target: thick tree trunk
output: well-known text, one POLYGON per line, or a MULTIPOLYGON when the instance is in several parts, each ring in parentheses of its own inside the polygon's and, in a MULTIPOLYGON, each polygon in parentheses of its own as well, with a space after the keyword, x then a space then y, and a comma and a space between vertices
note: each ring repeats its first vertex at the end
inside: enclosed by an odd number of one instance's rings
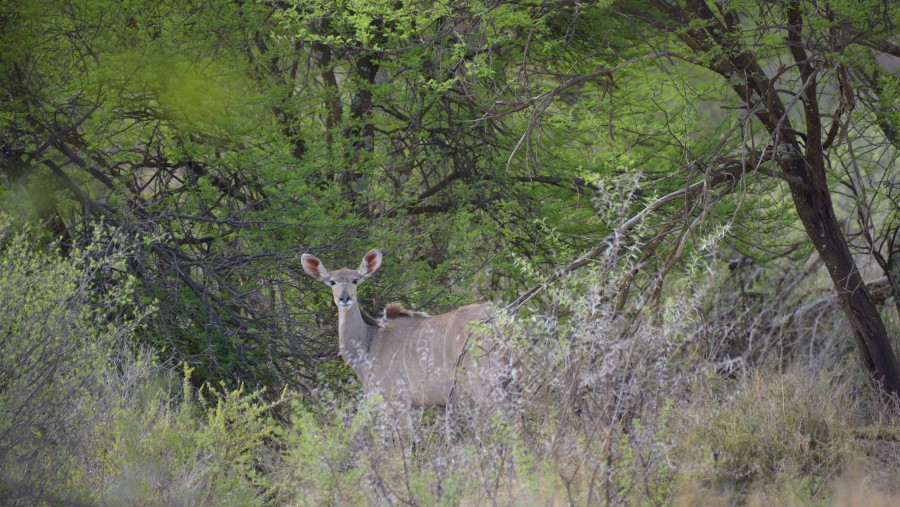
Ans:
POLYGON ((658 9, 686 21, 699 21, 696 26, 687 28, 677 35, 694 51, 712 55, 707 67, 725 78, 769 133, 771 155, 788 175, 794 204, 804 228, 827 267, 842 307, 848 319, 857 342, 863 365, 872 383, 888 396, 900 396, 900 370, 885 327, 877 308, 855 264, 835 214, 825 171, 825 153, 822 141, 822 127, 817 94, 817 71, 805 51, 804 25, 802 5, 792 1, 787 10, 786 38, 803 86, 798 92, 806 126, 805 142, 800 144, 796 130, 791 126, 791 117, 772 80, 762 68, 756 55, 742 46, 741 25, 737 18, 723 13, 720 18, 711 9, 709 4, 700 0, 687 0, 684 8, 680 9, 664 2, 654 2, 658 9))
POLYGON ((337 79, 332 66, 333 62, 333 57, 331 48, 327 45, 317 41, 312 43, 313 53, 317 64, 321 70, 321 77, 326 90, 325 97, 325 106, 326 111, 325 115, 326 139, 329 150, 333 142, 333 131, 340 124, 342 116, 342 105, 340 99, 337 79))
MULTIPOLYGON (((358 89, 351 97, 350 112, 352 123, 344 130, 343 135, 350 140, 347 161, 347 167, 336 174, 336 179, 341 186, 344 196, 351 202, 359 204, 357 199, 364 173, 356 169, 362 159, 371 155, 374 151, 375 126, 370 121, 371 110, 373 105, 373 88, 379 65, 375 62, 373 53, 368 51, 359 55, 356 59, 354 69, 358 89)), ((363 213, 368 215, 370 210, 360 209, 363 213)))
MULTIPOLYGON (((793 1, 787 11, 787 41, 805 87, 800 91, 806 126, 805 155, 781 163, 782 167, 799 181, 790 184, 795 207, 806 231, 828 269, 840 302, 855 335, 863 365, 871 382, 889 396, 900 396, 900 369, 881 316, 859 272, 840 227, 834 211, 825 168, 826 157, 822 139, 823 128, 817 93, 817 71, 805 50, 803 9, 799 2, 793 1)), ((793 135, 787 118, 778 117, 778 130, 770 131, 774 140, 787 139, 790 150, 797 155, 801 153, 799 144, 793 135)))
POLYGON ((889 254, 887 268, 887 275, 890 285, 892 295, 899 314, 900 314, 900 225, 894 231, 892 240, 890 243, 891 248, 889 254))
MULTIPOLYGON (((848 319, 857 342, 863 365, 874 385, 891 396, 900 395, 900 370, 885 327, 877 308, 859 272, 838 224, 827 187, 823 188, 809 177, 806 188, 792 184, 792 193, 795 206, 806 231, 826 266, 831 277, 842 308, 848 319)), ((806 165, 806 160, 797 160, 794 165, 806 165)), ((795 167, 794 170, 808 174, 807 170, 795 167)))
POLYGON ((352 138, 352 146, 357 155, 362 152, 370 152, 374 150, 374 125, 369 121, 369 114, 373 104, 373 93, 372 89, 380 66, 374 60, 374 56, 370 51, 362 54, 356 59, 355 68, 356 74, 359 84, 359 88, 357 92, 352 98, 350 110, 354 122, 347 135, 352 138))

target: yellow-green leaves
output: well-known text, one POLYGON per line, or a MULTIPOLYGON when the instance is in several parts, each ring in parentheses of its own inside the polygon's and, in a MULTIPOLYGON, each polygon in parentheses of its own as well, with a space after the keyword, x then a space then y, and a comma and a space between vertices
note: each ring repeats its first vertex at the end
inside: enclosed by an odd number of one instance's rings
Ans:
POLYGON ((187 55, 160 47, 142 48, 125 49, 120 53, 106 56, 100 63, 96 75, 98 84, 109 89, 124 101, 143 105, 145 114, 168 122, 188 131, 204 127, 227 132, 240 128, 244 122, 242 116, 247 114, 241 102, 249 90, 249 84, 237 69, 202 55, 187 55))

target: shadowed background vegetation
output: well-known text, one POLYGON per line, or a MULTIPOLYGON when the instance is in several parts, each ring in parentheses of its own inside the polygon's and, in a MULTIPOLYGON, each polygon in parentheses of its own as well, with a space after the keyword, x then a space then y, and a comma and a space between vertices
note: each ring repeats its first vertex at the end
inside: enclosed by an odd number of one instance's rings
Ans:
POLYGON ((900 385, 896 356, 900 278, 897 160, 899 117, 896 29, 900 12, 891 2, 497 2, 343 1, 12 1, 0 7, 0 495, 15 503, 207 504, 232 503, 583 503, 889 502, 897 479, 896 398, 900 385), (527 367, 521 404, 524 432, 502 420, 466 427, 464 414, 417 413, 414 454, 397 453, 375 406, 361 401, 355 376, 338 357, 334 304, 300 269, 299 256, 308 251, 339 265, 355 266, 362 253, 375 246, 385 252, 385 266, 363 291, 362 304, 375 315, 388 301, 434 313, 481 299, 512 312, 508 341, 520 350, 527 367))

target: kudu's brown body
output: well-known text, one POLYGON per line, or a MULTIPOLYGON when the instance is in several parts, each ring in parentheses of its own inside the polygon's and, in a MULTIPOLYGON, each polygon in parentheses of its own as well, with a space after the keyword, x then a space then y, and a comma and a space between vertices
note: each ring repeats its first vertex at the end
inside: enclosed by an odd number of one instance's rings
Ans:
POLYGON ((376 320, 364 313, 357 301, 356 292, 358 284, 381 266, 381 253, 375 249, 365 254, 358 270, 345 269, 329 272, 318 258, 308 254, 302 256, 301 261, 306 274, 331 286, 334 299, 339 311, 339 342, 341 355, 354 370, 364 386, 367 395, 380 395, 396 409, 407 410, 411 407, 430 406, 447 406, 456 395, 466 396, 481 406, 493 405, 504 396, 504 385, 511 375, 511 355, 483 336, 484 327, 495 317, 489 304, 473 304, 436 316, 427 316, 389 305, 382 320, 376 320))

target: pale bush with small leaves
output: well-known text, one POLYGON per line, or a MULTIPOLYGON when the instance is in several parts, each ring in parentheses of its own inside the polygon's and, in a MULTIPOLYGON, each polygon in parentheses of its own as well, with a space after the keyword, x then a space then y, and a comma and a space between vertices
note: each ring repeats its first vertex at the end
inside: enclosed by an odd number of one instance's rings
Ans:
MULTIPOLYGON (((400 432, 377 399, 364 399, 357 389, 272 394, 240 388, 191 386, 191 369, 156 364, 152 350, 135 347, 144 315, 135 310, 129 278, 117 276, 125 252, 74 251, 66 258, 34 248, 25 237, 0 229, 0 421, 0 493, 7 504, 210 505, 534 505, 628 505, 893 503, 898 475, 897 424, 876 401, 836 344, 842 323, 821 320, 814 339, 828 342, 828 354, 817 353, 815 343, 795 347, 803 332, 766 324, 784 319, 757 319, 752 333, 736 334, 723 305, 742 301, 721 297, 731 286, 720 281, 721 273, 699 261, 687 268, 707 272, 671 285, 630 314, 620 310, 617 289, 630 274, 613 255, 559 281, 549 291, 550 314, 524 312, 503 321, 503 334, 494 338, 515 347, 521 360, 519 375, 502 410, 490 415, 468 405, 413 411, 411 446, 398 445, 400 432), (790 350, 776 361, 766 361, 765 350, 790 350), (746 355, 737 355, 749 335, 764 348, 744 347, 746 355), (848 487, 849 483, 865 483, 865 494, 848 487), (738 337, 725 347, 712 342, 738 337)), ((769 304, 767 316, 790 314, 769 304)))

